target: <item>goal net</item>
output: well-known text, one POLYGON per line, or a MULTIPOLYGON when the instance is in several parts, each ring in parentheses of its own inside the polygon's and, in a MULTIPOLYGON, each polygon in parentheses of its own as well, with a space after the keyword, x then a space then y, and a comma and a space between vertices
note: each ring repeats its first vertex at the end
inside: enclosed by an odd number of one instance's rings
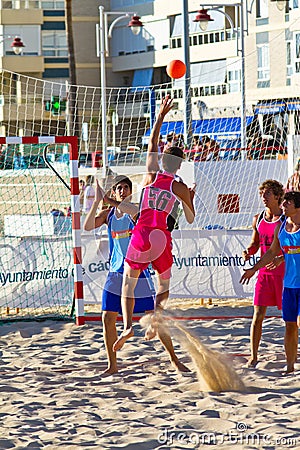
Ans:
MULTIPOLYGON (((248 102, 246 106, 246 148, 241 148, 241 131, 240 96, 234 92, 234 83, 215 83, 214 90, 203 75, 203 83, 196 79, 192 72, 190 93, 191 101, 190 122, 186 125, 184 89, 181 81, 146 87, 107 88, 105 123, 101 114, 101 91, 99 87, 77 86, 45 81, 2 70, 0 74, 1 93, 0 103, 1 137, 78 136, 78 159, 80 180, 91 174, 105 184, 116 174, 125 174, 133 178, 134 198, 138 199, 145 168, 146 152, 151 129, 162 98, 170 94, 174 99, 174 107, 165 119, 161 131, 161 149, 168 142, 177 145, 183 145, 186 156, 180 175, 190 185, 196 181, 196 220, 189 226, 180 216, 179 225, 181 237, 186 230, 199 238, 201 231, 223 233, 221 249, 215 250, 222 253, 230 233, 236 230, 250 230, 253 215, 262 209, 257 189, 260 183, 269 178, 276 179, 285 184, 299 158, 299 121, 300 99, 296 97, 248 102), (230 93, 229 84, 237 105, 209 107, 207 99, 215 94, 230 93), (106 126, 107 181, 102 179, 103 150, 102 131, 103 122, 106 126), (191 130, 191 143, 186 146, 185 125, 191 130)), ((61 180, 70 186, 69 144, 52 144, 14 143, 1 143, 0 158, 1 213, 0 217, 1 247, 1 292, 0 296, 1 318, 61 315, 69 314, 72 306, 73 281, 72 239, 70 213, 70 192, 61 180), (45 158, 45 146, 47 158, 62 180, 46 165, 45 158), (48 276, 52 283, 45 283, 48 276)), ((90 281, 96 275, 105 275, 107 268, 107 253, 97 245, 97 260, 90 264, 90 281)), ((191 290, 189 295, 210 297, 212 292, 199 285, 199 275, 195 276, 196 290, 191 290)), ((246 295, 250 292, 226 290, 226 272, 219 286, 225 296, 246 295)), ((93 301, 100 298, 91 284, 88 291, 93 301)), ((206 285, 216 271, 215 268, 204 276, 206 285)), ((175 259, 179 267, 186 255, 178 255, 175 259)), ((183 274, 176 286, 188 295, 182 287, 183 274)), ((181 242, 178 246, 180 253, 184 246, 181 242)), ((247 234, 243 242, 250 238, 247 234)))
POLYGON ((78 284, 82 283, 80 250, 80 235, 76 235, 76 223, 80 224, 78 173, 78 161, 77 140, 72 137, 61 137, 41 136, 39 137, 0 137, 0 143, 3 147, 0 179, 1 199, 1 235, 0 258, 1 263, 0 276, 1 289, 0 304, 0 316, 2 320, 15 319, 45 318, 49 317, 64 318, 76 310, 76 318, 81 310, 78 284), (69 165, 58 163, 48 166, 54 155, 68 156, 69 165))

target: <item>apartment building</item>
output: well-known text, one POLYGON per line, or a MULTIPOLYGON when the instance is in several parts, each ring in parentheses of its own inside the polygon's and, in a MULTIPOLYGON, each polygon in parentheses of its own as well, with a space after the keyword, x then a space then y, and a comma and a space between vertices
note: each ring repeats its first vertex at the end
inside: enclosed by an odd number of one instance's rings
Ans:
MULTIPOLYGON (((2 37, 1 48, 1 68, 50 81, 63 82, 69 78, 69 65, 65 18, 65 2, 61 0, 42 0, 38 1, 32 0, 19 0, 5 1, 1 0, 0 5, 0 33, 2 37), (21 57, 16 57, 13 53, 11 47, 11 40, 6 36, 20 36, 25 45, 21 57)), ((99 86, 99 63, 96 53, 95 26, 98 20, 98 3, 94 0, 88 0, 82 1, 78 0, 72 2, 73 26, 77 64, 77 73, 78 83, 95 86, 99 86)))
POLYGON ((183 91, 184 87, 182 80, 170 80, 165 73, 166 63, 174 58, 184 60, 184 42, 188 38, 191 81, 191 101, 193 118, 235 116, 240 116, 242 90, 241 81, 244 75, 244 95, 247 116, 257 114, 260 122, 270 122, 268 115, 276 115, 275 119, 280 126, 288 124, 290 133, 299 135, 299 124, 298 113, 300 106, 298 99, 300 65, 299 61, 300 53, 300 10, 298 1, 244 0, 240 2, 225 1, 203 2, 212 20, 208 22, 207 30, 203 32, 195 20, 202 7, 199 1, 178 1, 167 2, 163 0, 149 1, 137 1, 112 0, 111 9, 130 8, 138 12, 144 25, 142 32, 138 37, 127 38, 129 31, 124 27, 116 31, 112 38, 112 70, 123 76, 123 82, 130 86, 152 84, 171 83, 171 89, 166 89, 176 98, 177 118, 181 118, 185 107, 183 91), (187 37, 183 30, 183 3, 188 6, 188 16, 189 28, 187 37), (242 7, 244 20, 242 36, 242 24, 237 14, 236 2, 242 7), (242 44, 244 57, 244 71, 242 67, 242 44), (131 74, 125 71, 136 68, 131 74))
MULTIPOLYGON (((66 82, 70 82, 70 64, 66 30, 66 19, 65 2, 60 0, 42 0, 38 1, 26 0, 13 0, 11 1, 0 1, 0 61, 2 78, 1 83, 1 109, 0 113, 1 127, 1 134, 43 133, 48 134, 63 132, 65 119, 65 107, 61 107, 61 113, 51 114, 51 99, 58 99, 63 104, 67 96, 67 87, 66 82), (19 36, 24 44, 21 55, 15 55, 11 47, 14 36, 19 36)), ((96 54, 96 41, 95 34, 96 24, 99 20, 98 11, 98 3, 94 0, 72 1, 72 23, 76 63, 76 84, 99 87, 99 59, 96 54)))
MULTIPOLYGON (((215 0, 213 7, 205 3, 210 19, 207 30, 203 32, 195 21, 202 7, 200 1, 164 0, 101 0, 109 23, 126 12, 139 14, 144 26, 138 36, 132 34, 125 19, 119 20, 114 27, 109 43, 110 55, 105 59, 107 87, 116 86, 130 87, 154 85, 158 105, 161 96, 168 92, 175 97, 174 120, 183 120, 185 104, 183 79, 171 80, 166 73, 166 64, 173 59, 185 60, 184 43, 188 40, 190 68, 190 79, 191 113, 192 119, 227 117, 238 117, 241 112, 241 104, 244 96, 247 117, 257 114, 262 125, 270 115, 276 118, 276 125, 289 128, 290 133, 299 134, 299 112, 298 92, 300 72, 300 15, 299 0, 241 0, 238 4, 242 8, 244 21, 243 28, 237 13, 236 2, 215 0), (184 5, 186 6, 189 26, 187 37, 183 25, 184 5), (241 66, 243 54, 245 65, 241 66), (244 76, 244 88, 242 82, 244 76)), ((13 55, 8 38, 2 40, 1 68, 54 83, 51 87, 51 94, 55 93, 55 87, 57 82, 57 93, 63 98, 66 94, 64 83, 70 78, 65 19, 65 2, 57 0, 47 1, 13 0, 0 2, 0 23, 2 35, 20 35, 25 45, 22 56, 13 55)), ((96 25, 99 21, 99 3, 94 0, 73 0, 73 28, 77 85, 100 87, 100 66, 96 51, 96 25)), ((54 120, 42 106, 35 109, 35 114, 54 120)), ((47 98, 47 89, 41 95, 43 103, 47 98)))

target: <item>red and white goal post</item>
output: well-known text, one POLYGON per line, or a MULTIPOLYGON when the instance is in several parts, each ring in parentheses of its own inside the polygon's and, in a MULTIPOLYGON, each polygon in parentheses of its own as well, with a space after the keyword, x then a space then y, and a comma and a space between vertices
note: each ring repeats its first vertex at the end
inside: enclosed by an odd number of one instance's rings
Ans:
POLYGON ((81 235, 80 214, 79 189, 78 164, 78 138, 75 136, 24 136, 22 137, 0 137, 0 145, 21 144, 68 144, 70 148, 70 180, 71 202, 72 226, 72 241, 73 251, 74 273, 74 300, 76 324, 80 325, 84 324, 84 297, 83 286, 82 263, 81 235))

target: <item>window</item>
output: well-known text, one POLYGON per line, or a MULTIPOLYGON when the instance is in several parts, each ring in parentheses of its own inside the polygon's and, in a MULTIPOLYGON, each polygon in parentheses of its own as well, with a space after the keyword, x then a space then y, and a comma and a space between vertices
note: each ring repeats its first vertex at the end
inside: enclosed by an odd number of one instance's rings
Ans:
POLYGON ((295 73, 300 73, 300 33, 298 32, 296 33, 295 34, 294 42, 295 46, 295 54, 294 52, 295 57, 294 61, 295 65, 295 73))
POLYGON ((241 85, 241 60, 238 58, 228 58, 226 61, 226 69, 227 74, 226 79, 228 91, 231 93, 236 92, 240 92, 241 88, 240 83, 241 85))
POLYGON ((257 0, 256 3, 256 17, 259 18, 267 18, 269 17, 268 6, 268 0, 257 0))
POLYGON ((112 0, 111 5, 111 7, 112 9, 122 7, 134 6, 140 4, 149 3, 153 3, 153 0, 112 0))
MULTIPOLYGON (((25 46, 23 49, 23 55, 36 56, 41 54, 40 31, 40 25, 5 25, 3 28, 3 36, 20 36, 25 46)), ((13 55, 14 53, 11 47, 13 39, 7 39, 5 38, 3 42, 5 53, 7 55, 13 55)))
POLYGON ((55 30, 57 31, 51 30, 53 31, 44 31, 42 35, 42 51, 44 56, 64 57, 68 56, 68 50, 66 36, 66 31, 55 30))
POLYGON ((49 1, 45 0, 41 0, 41 8, 47 10, 59 9, 64 10, 65 8, 65 6, 64 1, 56 0, 49 1))
POLYGON ((39 8, 39 1, 37 0, 9 0, 7 1, 2 1, 1 4, 1 9, 24 9, 35 8, 39 8))
POLYGON ((268 0, 257 0, 256 3, 256 25, 259 26, 267 25, 269 22, 268 2, 268 0))
POLYGON ((288 27, 285 31, 286 49, 286 85, 289 86, 291 85, 291 78, 293 74, 294 70, 293 69, 293 34, 288 27))
POLYGON ((229 70, 227 73, 228 84, 229 86, 229 91, 230 93, 235 92, 239 92, 240 90, 240 71, 238 70, 229 70))
POLYGON ((270 70, 269 49, 269 44, 261 44, 257 46, 257 70, 258 86, 256 87, 269 87, 270 77, 270 70))
POLYGON ((299 0, 289 0, 289 9, 295 9, 299 8, 299 0))
POLYGON ((269 32, 263 32, 261 33, 257 33, 256 37, 257 51, 257 77, 258 81, 257 86, 259 88, 270 87, 270 68, 269 45, 269 32))
POLYGON ((291 44, 292 44, 289 40, 286 44, 286 74, 287 80, 286 78, 287 83, 285 84, 290 85, 291 85, 291 78, 290 78, 293 74, 292 55, 291 48, 291 44))
MULTIPOLYGON (((190 68, 191 70, 191 86, 211 85, 222 84, 225 82, 226 74, 226 60, 216 60, 212 61, 209 61, 197 63, 192 63, 190 68)), ((183 80, 179 79, 174 81, 174 85, 182 84, 183 80)))

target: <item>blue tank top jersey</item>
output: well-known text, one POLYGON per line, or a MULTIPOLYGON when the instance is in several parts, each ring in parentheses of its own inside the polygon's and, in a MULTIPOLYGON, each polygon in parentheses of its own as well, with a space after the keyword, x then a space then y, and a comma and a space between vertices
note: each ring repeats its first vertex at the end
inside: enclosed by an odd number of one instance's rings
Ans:
POLYGON ((299 271, 300 263, 300 230, 292 233, 286 231, 284 222, 281 226, 278 236, 281 247, 284 255, 285 263, 285 268, 284 287, 293 288, 300 288, 300 269, 299 271))
POLYGON ((116 217, 115 212, 115 208, 112 208, 107 217, 108 227, 109 249, 110 272, 123 272, 124 262, 131 235, 132 230, 134 226, 134 223, 130 215, 126 214, 119 218, 116 217))

